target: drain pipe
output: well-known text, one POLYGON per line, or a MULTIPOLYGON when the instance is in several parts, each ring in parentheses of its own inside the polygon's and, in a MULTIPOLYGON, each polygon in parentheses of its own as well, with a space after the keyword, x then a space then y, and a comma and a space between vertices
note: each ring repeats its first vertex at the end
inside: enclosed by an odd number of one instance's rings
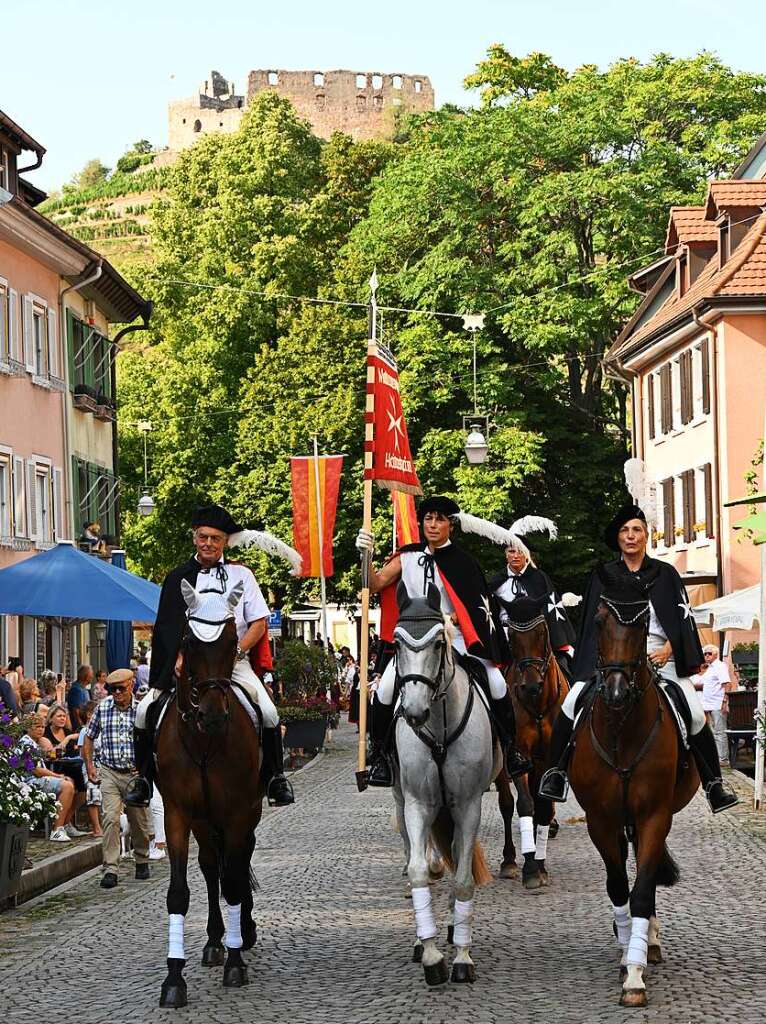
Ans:
MULTIPOLYGON (((64 391, 62 401, 62 410, 65 458, 63 467, 64 477, 65 507, 68 511, 68 521, 71 527, 74 522, 74 515, 72 507, 72 493, 71 456, 69 422, 69 403, 66 396, 69 390, 69 370, 66 310, 64 299, 67 293, 80 291, 85 286, 98 280, 103 275, 103 259, 99 259, 93 271, 81 281, 67 287, 59 294, 59 315, 60 333, 64 343, 62 344, 64 391)), ((76 525, 73 529, 73 540, 76 541, 76 525)))
MULTIPOLYGON (((116 542, 118 546, 121 542, 121 514, 119 476, 118 441, 117 427, 116 382, 116 358, 112 360, 110 371, 113 398, 115 402, 114 417, 112 424, 112 446, 113 468, 116 485, 114 494, 115 508, 116 542)), ((129 325, 120 330, 111 343, 116 350, 123 337, 130 333, 148 330, 153 308, 153 303, 150 299, 146 304, 146 309, 143 315, 143 323, 129 325)))

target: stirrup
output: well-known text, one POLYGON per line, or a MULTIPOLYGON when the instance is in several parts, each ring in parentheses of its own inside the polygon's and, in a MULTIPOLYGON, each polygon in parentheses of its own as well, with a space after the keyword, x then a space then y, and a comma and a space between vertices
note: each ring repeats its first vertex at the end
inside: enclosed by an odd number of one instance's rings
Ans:
POLYGON ((273 777, 268 784, 266 793, 269 806, 287 806, 293 804, 295 800, 293 788, 291 784, 284 775, 280 774, 273 777))
POLYGON ((737 794, 726 788, 721 778, 716 778, 705 785, 705 794, 712 812, 715 814, 720 813, 734 806, 740 802, 737 794), (715 787, 720 787, 714 796, 713 793, 715 787))
POLYGON ((393 774, 389 760, 385 755, 381 754, 371 765, 368 772, 368 784, 371 787, 384 788, 392 788, 394 784, 393 774))
POLYGON ((515 746, 510 745, 506 748, 505 755, 505 764, 507 773, 510 778, 515 778, 529 773, 534 767, 530 759, 525 758, 515 746))
POLYGON ((569 782, 567 774, 564 769, 557 767, 553 767, 545 772, 541 780, 538 792, 540 797, 558 802, 565 802, 569 794, 569 782))
POLYGON ((152 787, 150 782, 144 777, 140 775, 133 778, 128 782, 125 793, 124 803, 128 806, 142 808, 148 807, 152 796, 152 787))

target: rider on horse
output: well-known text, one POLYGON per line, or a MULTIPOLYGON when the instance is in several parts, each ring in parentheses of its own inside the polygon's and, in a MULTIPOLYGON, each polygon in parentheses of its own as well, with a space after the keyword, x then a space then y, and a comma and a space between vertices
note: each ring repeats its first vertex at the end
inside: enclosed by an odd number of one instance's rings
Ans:
POLYGON ((245 592, 234 608, 238 645, 232 678, 260 708, 263 720, 263 742, 264 772, 269 781, 267 791, 269 801, 281 807, 294 802, 293 790, 283 773, 283 750, 278 711, 258 674, 272 667, 268 639, 267 622, 269 611, 253 572, 245 566, 225 560, 223 552, 226 547, 254 545, 292 560, 298 554, 270 535, 242 529, 225 509, 217 505, 207 505, 196 510, 191 519, 196 555, 171 571, 164 581, 153 632, 149 690, 137 709, 135 728, 136 763, 140 774, 130 784, 126 802, 132 806, 146 806, 151 796, 151 777, 153 773, 153 737, 147 725, 147 713, 160 692, 175 689, 174 679, 182 665, 181 647, 186 623, 187 606, 182 595, 181 582, 185 579, 199 594, 218 593, 225 597, 241 582, 245 592))
POLYGON ((664 689, 671 689, 685 702, 690 722, 689 742, 707 798, 715 814, 738 803, 738 797, 723 785, 714 737, 706 722, 703 708, 689 676, 697 672, 704 659, 695 622, 686 591, 677 570, 670 564, 647 556, 648 528, 644 511, 637 505, 629 504, 622 507, 605 530, 604 539, 609 547, 620 553, 620 558, 593 571, 585 598, 575 658, 574 675, 577 680, 564 703, 553 730, 549 763, 553 766, 543 776, 539 795, 552 800, 565 801, 568 791, 567 766, 578 698, 583 690, 598 673, 595 617, 603 591, 605 578, 631 580, 647 593, 651 605, 647 639, 647 654, 664 689))
MULTIPOLYGON (((569 619, 566 608, 580 601, 569 593, 561 596, 548 575, 535 564, 531 551, 524 551, 511 545, 506 548, 506 566, 489 581, 489 589, 499 600, 502 608, 500 620, 505 621, 508 604, 520 598, 528 598, 540 604, 544 613, 554 654, 567 679, 571 680, 572 656, 574 651, 575 631, 569 619)), ((530 530, 548 529, 550 535, 554 536, 551 528, 554 524, 533 516, 533 525, 530 530)), ((511 532, 517 533, 526 520, 521 520, 511 526, 511 532)), ((525 534, 526 548, 533 548, 525 534)))
MULTIPOLYGON (((451 539, 455 522, 459 522, 465 531, 478 533, 502 544, 518 542, 511 533, 483 520, 463 514, 456 502, 447 497, 435 496, 420 502, 418 518, 425 541, 416 544, 404 545, 378 572, 370 570, 370 588, 373 593, 384 592, 392 600, 397 581, 402 580, 410 597, 419 598, 427 594, 429 583, 433 583, 440 593, 442 610, 450 615, 455 626, 454 649, 462 655, 470 655, 482 664, 486 673, 492 712, 505 738, 509 775, 525 773, 530 766, 514 747, 515 725, 512 704, 500 666, 506 658, 504 636, 498 620, 497 610, 483 572, 477 562, 451 539)), ((396 701, 396 674, 394 660, 389 655, 388 664, 376 666, 382 675, 372 707, 371 730, 373 757, 368 779, 370 786, 393 786, 393 777, 386 750, 396 701)), ((373 536, 360 530, 356 545, 361 551, 373 549, 373 536)), ((387 602, 383 594, 380 603, 387 602)))

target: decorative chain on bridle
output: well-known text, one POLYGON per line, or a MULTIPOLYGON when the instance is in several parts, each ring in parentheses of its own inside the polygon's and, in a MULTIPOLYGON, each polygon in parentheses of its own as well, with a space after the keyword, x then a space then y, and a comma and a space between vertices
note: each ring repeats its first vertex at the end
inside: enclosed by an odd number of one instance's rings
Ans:
MULTIPOLYGON (((604 692, 608 676, 618 672, 622 673, 628 678, 628 704, 634 703, 643 694, 645 687, 638 687, 637 682, 639 672, 646 663, 645 657, 627 661, 604 662, 599 652, 597 659, 597 674, 599 691, 604 692)), ((624 601, 602 596, 601 602, 621 625, 630 627, 640 625, 644 631, 644 642, 648 631, 650 608, 648 599, 624 601)), ((641 648, 645 649, 645 641, 641 648)))
MULTIPOLYGON (((542 657, 528 656, 519 659, 515 662, 520 674, 531 668, 538 672, 541 682, 544 681, 552 653, 548 631, 546 627, 545 634, 545 645, 542 657)), ((508 625, 513 632, 522 633, 527 633, 542 624, 546 624, 545 616, 541 614, 524 623, 519 623, 509 620, 508 625)))

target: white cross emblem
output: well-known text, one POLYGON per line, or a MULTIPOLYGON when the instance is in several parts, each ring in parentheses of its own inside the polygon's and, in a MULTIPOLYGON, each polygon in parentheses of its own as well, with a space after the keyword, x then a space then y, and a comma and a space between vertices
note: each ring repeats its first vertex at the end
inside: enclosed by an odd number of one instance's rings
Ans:
POLYGON ((563 601, 556 602, 555 596, 552 592, 549 596, 548 607, 548 613, 550 614, 554 612, 557 620, 565 618, 563 611, 563 601))
POLYGON ((684 596, 684 600, 678 603, 678 607, 683 611, 684 615, 684 620, 689 619, 692 613, 688 598, 685 594, 684 596))
POLYGON ((481 599, 480 606, 480 610, 485 614, 490 634, 494 633, 495 629, 495 625, 491 611, 489 599, 485 594, 481 599))
POLYGON ((404 436, 402 425, 402 415, 396 416, 396 406, 394 400, 391 398, 391 409, 387 413, 389 421, 388 427, 388 431, 394 433, 394 449, 399 452, 399 436, 404 436))

